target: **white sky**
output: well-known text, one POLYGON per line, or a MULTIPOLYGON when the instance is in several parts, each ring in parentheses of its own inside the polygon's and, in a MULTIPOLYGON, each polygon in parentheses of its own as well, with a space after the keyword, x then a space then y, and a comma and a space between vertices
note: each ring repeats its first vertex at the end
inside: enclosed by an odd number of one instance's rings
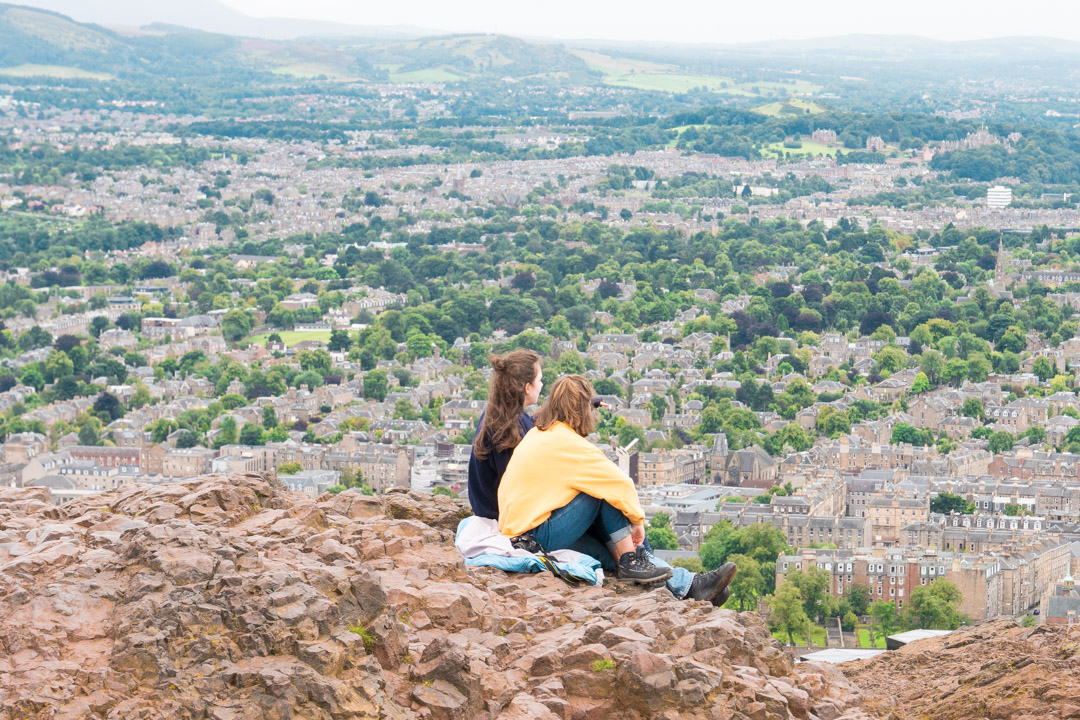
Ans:
POLYGON ((1080 3, 1076 0, 1025 0, 1018 2, 987 0, 681 0, 675 2, 627 0, 377 0, 221 0, 226 4, 251 16, 304 18, 362 25, 409 25, 450 32, 494 32, 512 35, 574 39, 593 38, 640 41, 736 43, 778 39, 799 39, 856 33, 917 35, 942 40, 963 40, 1010 36, 1047 36, 1080 41, 1080 3))

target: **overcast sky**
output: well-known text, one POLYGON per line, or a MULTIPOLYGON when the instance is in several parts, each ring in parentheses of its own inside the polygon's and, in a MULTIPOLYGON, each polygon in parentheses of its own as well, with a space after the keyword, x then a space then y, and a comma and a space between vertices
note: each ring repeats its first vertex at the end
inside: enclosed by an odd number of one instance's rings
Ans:
POLYGON ((778 39, 797 39, 857 33, 918 35, 943 40, 963 40, 1022 35, 1056 37, 1080 41, 1080 3, 1075 0, 1027 0, 1007 3, 996 0, 906 0, 889 2, 860 0, 688 0, 669 2, 629 0, 550 0, 538 1, 490 0, 256 0, 222 0, 226 4, 246 14, 264 17, 288 17, 335 21, 361 25, 409 25, 452 32, 492 32, 523 36, 576 39, 593 38, 639 41, 736 43, 778 39))

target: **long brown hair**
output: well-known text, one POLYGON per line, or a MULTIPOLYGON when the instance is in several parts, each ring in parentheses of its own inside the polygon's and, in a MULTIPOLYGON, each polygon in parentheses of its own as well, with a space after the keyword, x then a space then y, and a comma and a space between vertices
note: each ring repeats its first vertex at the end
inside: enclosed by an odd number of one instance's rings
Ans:
POLYGON ((520 419, 524 409, 525 386, 534 381, 540 364, 540 356, 532 350, 518 349, 501 356, 491 355, 488 359, 494 371, 482 426, 474 437, 473 450, 477 458, 485 459, 493 447, 498 452, 515 448, 521 439, 520 419))
POLYGON ((575 374, 560 378, 553 384, 548 399, 535 415, 535 425, 541 430, 547 430, 558 421, 564 422, 582 437, 589 435, 595 428, 595 418, 592 408, 593 388, 590 382, 583 376, 575 374))

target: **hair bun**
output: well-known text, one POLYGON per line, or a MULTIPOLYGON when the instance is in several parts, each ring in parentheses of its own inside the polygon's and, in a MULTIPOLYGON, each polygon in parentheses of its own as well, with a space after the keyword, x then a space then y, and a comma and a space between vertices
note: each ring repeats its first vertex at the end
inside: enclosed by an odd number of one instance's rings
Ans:
POLYGON ((504 358, 498 355, 493 354, 488 356, 488 360, 493 369, 498 372, 506 370, 504 358))

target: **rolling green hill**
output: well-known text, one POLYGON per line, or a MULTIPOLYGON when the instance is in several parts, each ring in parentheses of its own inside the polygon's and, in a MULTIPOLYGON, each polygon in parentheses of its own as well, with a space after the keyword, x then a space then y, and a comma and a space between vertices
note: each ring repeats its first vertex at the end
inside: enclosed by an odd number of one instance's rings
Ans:
POLYGON ((98 26, 76 22, 58 13, 8 4, 0 4, 0 70, 10 75, 27 76, 37 73, 41 76, 90 79, 166 77, 181 78, 208 76, 236 68, 241 44, 234 38, 178 28, 160 28, 156 32, 127 36, 98 26))
POLYGON ((119 33, 99 26, 76 22, 58 13, 0 2, 0 75, 19 77, 32 76, 91 80, 157 78, 177 79, 207 77, 258 79, 269 82, 320 77, 334 81, 452 82, 475 78, 523 78, 583 82, 597 82, 602 76, 560 45, 534 43, 500 35, 462 35, 393 42, 347 39, 272 40, 234 37, 167 25, 151 25, 134 32, 119 33))
POLYGON ((484 76, 496 78, 537 78, 548 76, 579 82, 597 81, 600 75, 590 69, 581 58, 567 51, 563 46, 528 42, 512 37, 497 35, 455 35, 402 42, 372 45, 358 49, 358 54, 365 60, 388 71, 392 80, 409 81, 452 81, 456 79, 484 76))

